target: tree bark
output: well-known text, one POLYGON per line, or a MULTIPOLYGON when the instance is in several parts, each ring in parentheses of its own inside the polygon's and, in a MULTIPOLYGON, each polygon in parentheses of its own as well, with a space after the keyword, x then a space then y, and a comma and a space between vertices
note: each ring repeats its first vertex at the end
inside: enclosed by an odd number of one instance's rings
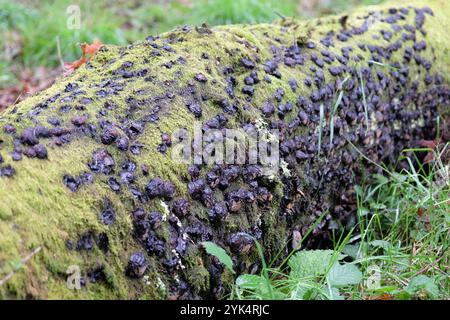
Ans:
POLYGON ((330 244, 330 236, 354 227, 356 220, 355 185, 380 169, 371 162, 392 164, 404 148, 412 146, 421 139, 430 140, 436 137, 438 116, 444 124, 449 108, 449 5, 447 1, 431 0, 386 5, 356 10, 347 14, 307 21, 287 19, 270 24, 183 28, 125 47, 103 46, 92 60, 50 88, 0 114, 0 270, 0 298, 220 298, 230 290, 233 275, 201 249, 201 241, 212 241, 224 247, 232 255, 236 272, 259 271, 259 258, 252 242, 244 234, 250 234, 261 242, 269 261, 281 250, 283 255, 314 226, 314 230, 303 242, 302 247, 324 247, 330 244), (195 121, 200 121, 205 129, 243 129, 247 132, 279 131, 279 164, 269 177, 261 164, 193 165, 172 161, 171 152, 179 142, 168 138, 181 128, 193 135, 195 121), (76 289, 79 270, 81 289, 76 289))

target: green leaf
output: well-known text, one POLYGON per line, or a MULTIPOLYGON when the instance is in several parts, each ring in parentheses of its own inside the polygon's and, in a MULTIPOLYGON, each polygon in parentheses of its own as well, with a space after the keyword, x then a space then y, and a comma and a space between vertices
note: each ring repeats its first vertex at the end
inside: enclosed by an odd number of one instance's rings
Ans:
POLYGON ((371 206, 372 209, 381 210, 383 210, 387 208, 386 205, 385 205, 381 203, 372 203, 371 206))
POLYGON ((391 246, 390 242, 383 240, 374 240, 369 243, 369 244, 374 247, 381 248, 385 251, 387 252, 391 246))
POLYGON ((406 291, 401 291, 399 292, 394 295, 395 297, 395 299, 400 300, 411 300, 412 298, 411 294, 406 291))
POLYGON ((237 278, 235 283, 239 299, 253 299, 272 300, 285 299, 288 297, 284 293, 276 289, 271 282, 264 277, 259 275, 243 274, 237 278))
MULTIPOLYGON (((290 276, 298 278, 315 277, 319 276, 324 275, 332 262, 334 254, 336 256, 336 252, 332 250, 313 250, 309 251, 302 251, 298 252, 290 258, 288 264, 291 269, 290 276)), ((346 256, 339 254, 337 258, 339 260, 346 256)))
POLYGON ((201 244, 205 249, 207 253, 214 256, 223 264, 234 274, 233 263, 231 258, 225 250, 216 244, 212 242, 202 242, 201 244))
POLYGON ((264 281, 264 278, 258 275, 247 274, 243 274, 236 279, 236 284, 239 288, 249 290, 255 290, 259 289, 259 287, 263 285, 264 281))
POLYGON ((381 271, 379 266, 375 264, 367 266, 366 269, 366 273, 367 277, 364 284, 366 289, 373 291, 378 290, 381 286, 381 271))
POLYGON ((328 283, 332 286, 337 287, 356 284, 360 283, 362 279, 362 273, 357 266, 348 264, 340 265, 342 264, 336 263, 331 269, 328 274, 327 279, 328 283))
POLYGON ((385 176, 381 174, 374 174, 374 176, 373 176, 377 183, 378 184, 385 184, 389 182, 389 179, 385 176))
POLYGON ((361 255, 359 252, 360 245, 359 243, 357 244, 349 244, 345 245, 342 251, 345 254, 349 256, 354 259, 357 259, 361 257, 361 255))
POLYGON ((439 290, 438 288, 432 279, 424 275, 419 275, 417 276, 412 278, 408 284, 407 288, 406 286, 406 291, 412 295, 419 293, 419 291, 424 290, 433 298, 437 298, 439 295, 439 290))
POLYGON ((355 192, 358 196, 362 198, 364 195, 364 191, 361 186, 357 185, 355 185, 354 188, 355 192))
POLYGON ((303 285, 305 284, 298 283, 292 290, 290 293, 290 299, 293 300, 304 300, 305 298, 306 293, 310 290, 309 286, 303 285))
POLYGON ((339 290, 335 287, 331 287, 329 290, 329 294, 328 298, 331 300, 344 300, 344 299, 340 294, 339 290))

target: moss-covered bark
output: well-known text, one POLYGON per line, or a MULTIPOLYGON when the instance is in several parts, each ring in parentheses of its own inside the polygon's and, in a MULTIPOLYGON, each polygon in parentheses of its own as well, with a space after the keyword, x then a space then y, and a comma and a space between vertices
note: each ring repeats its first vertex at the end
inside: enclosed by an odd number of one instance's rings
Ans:
POLYGON ((286 20, 271 24, 188 28, 181 28, 127 47, 104 46, 92 61, 52 87, 1 114, 0 156, 0 298, 207 298, 224 296, 233 278, 219 263, 202 252, 199 242, 212 240, 232 251, 237 271, 257 270, 259 258, 239 232, 246 232, 260 239, 270 259, 279 249, 289 250, 289 240, 294 233, 298 239, 325 212, 325 219, 317 226, 308 242, 310 246, 326 246, 331 229, 350 228, 355 222, 355 184, 364 171, 375 171, 351 145, 376 162, 392 162, 402 149, 419 139, 429 139, 436 136, 436 116, 448 114, 449 90, 449 3, 444 0, 429 0, 367 8, 344 15, 303 22, 286 20), (270 177, 262 175, 259 165, 190 167, 172 162, 169 145, 167 152, 161 152, 161 135, 184 127, 190 133, 201 108, 200 120, 205 123, 220 114, 226 128, 280 129, 281 169, 270 177), (84 278, 81 290, 70 290, 66 284, 68 267, 78 265, 84 278), (137 252, 144 254, 133 256, 135 268, 127 268, 131 256, 137 252), (147 261, 147 268, 137 268, 141 258, 147 261), (239 173, 234 177, 229 168, 237 168, 239 173))

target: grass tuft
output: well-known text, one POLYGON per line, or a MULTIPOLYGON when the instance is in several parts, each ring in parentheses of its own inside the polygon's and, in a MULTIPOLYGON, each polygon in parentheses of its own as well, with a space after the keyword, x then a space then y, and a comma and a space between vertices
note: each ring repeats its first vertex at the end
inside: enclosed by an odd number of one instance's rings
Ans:
MULTIPOLYGON (((450 299, 450 283, 449 270, 450 262, 449 238, 450 232, 450 176, 449 165, 442 160, 449 147, 448 143, 439 150, 421 149, 408 149, 403 152, 399 161, 406 161, 410 168, 399 171, 383 167, 385 175, 378 174, 367 178, 365 183, 356 187, 358 224, 348 234, 342 234, 330 250, 295 250, 277 267, 263 263, 264 267, 259 276, 246 274, 238 276, 231 299, 292 299, 296 300, 327 299, 333 300, 354 299, 386 300, 401 299, 450 299), (417 154, 424 151, 434 152, 435 159, 431 165, 420 164, 417 154)), ((260 254, 263 262, 265 257, 260 254)))

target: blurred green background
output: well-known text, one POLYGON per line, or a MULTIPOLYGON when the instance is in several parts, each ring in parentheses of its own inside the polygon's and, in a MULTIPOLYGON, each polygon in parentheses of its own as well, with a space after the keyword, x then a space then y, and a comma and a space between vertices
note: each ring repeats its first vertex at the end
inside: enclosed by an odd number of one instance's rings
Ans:
POLYGON ((6 104, 11 104, 11 99, 16 99, 20 93, 32 93, 48 86, 56 76, 60 75, 62 61, 68 62, 80 58, 81 51, 78 45, 84 42, 90 43, 96 39, 109 44, 127 44, 144 38, 149 35, 164 32, 178 25, 207 23, 211 25, 238 23, 270 22, 283 16, 308 18, 330 13, 337 13, 357 5, 378 4, 381 0, 154 0, 150 1, 138 0, 114 0, 110 1, 72 0, 0 0, 0 71, 0 109, 6 104), (67 12, 70 5, 77 5, 80 9, 80 17, 81 25, 79 29, 69 29, 67 23, 70 16, 67 12))

